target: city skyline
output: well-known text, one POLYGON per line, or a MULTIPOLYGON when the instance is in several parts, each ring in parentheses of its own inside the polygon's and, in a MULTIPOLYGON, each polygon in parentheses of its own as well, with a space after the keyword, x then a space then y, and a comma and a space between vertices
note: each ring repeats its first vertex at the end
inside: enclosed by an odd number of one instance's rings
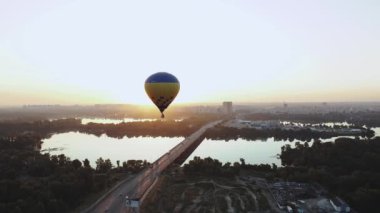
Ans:
POLYGON ((116 1, 106 3, 102 1, 20 1, 0 2, 0 77, 2 81, 0 87, 1 105, 48 104, 81 104, 126 103, 150 105, 151 103, 144 90, 144 80, 154 72, 167 71, 177 76, 181 84, 181 90, 173 104, 201 102, 220 102, 224 101, 245 102, 322 102, 380 101, 380 62, 377 58, 380 53, 380 3, 376 1, 329 1, 307 2, 288 1, 284 2, 222 1, 202 1, 180 2, 172 1, 148 2, 116 1))

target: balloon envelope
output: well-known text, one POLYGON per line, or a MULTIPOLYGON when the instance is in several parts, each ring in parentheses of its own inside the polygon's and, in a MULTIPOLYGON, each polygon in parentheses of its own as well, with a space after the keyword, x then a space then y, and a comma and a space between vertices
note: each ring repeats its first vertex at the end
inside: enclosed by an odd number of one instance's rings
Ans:
POLYGON ((180 87, 180 84, 177 78, 173 75, 169 73, 163 72, 158 72, 148 77, 146 81, 145 82, 145 90, 147 94, 152 101, 158 108, 162 114, 162 117, 164 117, 163 113, 165 110, 172 102, 177 95, 179 91, 180 87))

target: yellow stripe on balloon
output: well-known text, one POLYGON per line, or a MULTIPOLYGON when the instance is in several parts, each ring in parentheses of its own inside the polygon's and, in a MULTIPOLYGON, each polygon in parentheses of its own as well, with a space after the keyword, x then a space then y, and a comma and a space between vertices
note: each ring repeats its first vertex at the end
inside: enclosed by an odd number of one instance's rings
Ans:
POLYGON ((174 99, 178 93, 180 88, 180 87, 179 83, 145 83, 145 89, 150 98, 160 110, 162 112, 165 110, 174 99))
POLYGON ((158 98, 161 96, 163 96, 167 98, 173 97, 174 100, 174 97, 178 94, 180 87, 181 86, 177 83, 146 83, 145 85, 145 89, 147 93, 152 98, 158 98))

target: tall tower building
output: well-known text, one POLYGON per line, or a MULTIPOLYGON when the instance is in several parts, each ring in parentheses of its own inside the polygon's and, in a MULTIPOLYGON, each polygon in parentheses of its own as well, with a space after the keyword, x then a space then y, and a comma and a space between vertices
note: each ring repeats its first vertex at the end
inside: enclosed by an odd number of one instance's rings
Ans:
POLYGON ((223 102, 223 105, 222 110, 224 114, 232 114, 233 112, 232 102, 223 102))

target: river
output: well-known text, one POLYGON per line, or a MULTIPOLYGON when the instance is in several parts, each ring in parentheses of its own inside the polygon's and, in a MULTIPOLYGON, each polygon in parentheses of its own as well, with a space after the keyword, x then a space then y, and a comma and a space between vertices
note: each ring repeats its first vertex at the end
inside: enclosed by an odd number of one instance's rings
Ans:
MULTIPOLYGON (((131 138, 125 137, 121 139, 114 138, 103 135, 99 137, 87 134, 75 132, 63 133, 53 135, 52 137, 44 140, 41 149, 42 154, 48 152, 52 155, 64 154, 72 159, 78 159, 82 161, 86 158, 90 161, 91 165, 95 167, 95 162, 100 156, 104 159, 110 159, 115 166, 118 159, 121 162, 131 159, 139 159, 153 162, 184 139, 183 137, 176 137, 172 138, 166 137, 133 137, 131 138)), ((219 160, 224 163, 229 162, 233 163, 240 160, 240 158, 244 158, 246 163, 255 164, 272 164, 281 165, 281 161, 276 157, 281 151, 281 147, 288 143, 294 146, 296 141, 276 141, 272 138, 261 140, 248 141, 241 138, 235 141, 231 140, 227 142, 222 140, 211 140, 205 139, 186 161, 187 162, 195 156, 206 157, 211 157, 219 160)), ((374 128, 376 136, 380 136, 380 128, 374 128)), ((334 141, 337 137, 322 140, 322 142, 329 141, 334 141)), ((313 145, 310 141, 309 145, 313 145)))

